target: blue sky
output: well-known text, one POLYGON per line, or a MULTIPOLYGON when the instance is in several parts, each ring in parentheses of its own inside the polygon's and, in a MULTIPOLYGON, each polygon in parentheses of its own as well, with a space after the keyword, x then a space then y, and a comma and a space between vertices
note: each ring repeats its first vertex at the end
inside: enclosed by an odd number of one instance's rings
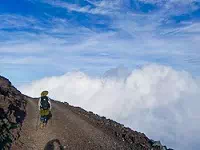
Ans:
POLYGON ((57 75, 61 75, 67 72, 79 70, 93 76, 99 76, 111 68, 123 65, 131 70, 144 65, 153 63, 170 66, 177 70, 184 70, 190 73, 194 76, 200 76, 200 54, 199 50, 200 44, 200 0, 102 0, 2 0, 0 6, 0 74, 10 79, 15 85, 19 85, 49 76, 57 75))

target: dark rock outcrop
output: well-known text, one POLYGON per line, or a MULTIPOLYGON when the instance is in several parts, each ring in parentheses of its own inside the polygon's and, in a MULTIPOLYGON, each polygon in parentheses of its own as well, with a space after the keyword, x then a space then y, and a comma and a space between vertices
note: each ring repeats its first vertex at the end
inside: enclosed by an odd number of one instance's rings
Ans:
POLYGON ((26 115, 25 106, 26 106, 26 102, 24 99, 22 94, 15 88, 14 88, 9 80, 1 76, 0 77, 0 149, 10 149, 11 146, 14 141, 19 138, 22 125, 26 115))

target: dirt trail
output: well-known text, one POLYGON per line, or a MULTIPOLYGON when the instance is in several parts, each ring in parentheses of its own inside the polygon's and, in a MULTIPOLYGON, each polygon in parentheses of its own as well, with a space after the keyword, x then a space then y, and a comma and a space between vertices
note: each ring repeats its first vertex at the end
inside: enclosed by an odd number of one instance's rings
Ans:
POLYGON ((86 121, 82 119, 78 115, 74 113, 70 110, 62 103, 53 101, 52 104, 52 111, 53 117, 46 128, 36 130, 36 125, 38 117, 38 111, 37 100, 28 99, 27 108, 27 115, 22 128, 21 135, 12 149, 16 149, 15 147, 19 148, 19 146, 21 150, 60 150, 64 149, 73 150, 100 150, 104 149, 108 150, 117 149, 124 149, 122 145, 114 138, 105 133, 101 130, 93 126, 86 121))

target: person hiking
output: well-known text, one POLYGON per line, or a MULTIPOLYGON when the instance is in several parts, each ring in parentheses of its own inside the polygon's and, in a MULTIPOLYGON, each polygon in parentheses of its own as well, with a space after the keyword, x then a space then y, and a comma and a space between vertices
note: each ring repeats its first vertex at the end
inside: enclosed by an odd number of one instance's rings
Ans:
POLYGON ((40 127, 42 128, 46 126, 48 122, 48 120, 52 117, 51 114, 52 116, 51 111, 51 101, 49 97, 46 95, 48 95, 48 91, 44 91, 41 93, 41 97, 39 99, 38 104, 40 116, 40 127))

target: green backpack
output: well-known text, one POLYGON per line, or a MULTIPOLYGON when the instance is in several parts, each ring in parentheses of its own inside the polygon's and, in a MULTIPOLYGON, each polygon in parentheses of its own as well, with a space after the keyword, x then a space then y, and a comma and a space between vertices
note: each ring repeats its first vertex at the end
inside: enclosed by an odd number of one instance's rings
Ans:
POLYGON ((50 107, 49 98, 46 96, 42 96, 41 99, 41 103, 40 107, 45 110, 48 110, 50 107))

